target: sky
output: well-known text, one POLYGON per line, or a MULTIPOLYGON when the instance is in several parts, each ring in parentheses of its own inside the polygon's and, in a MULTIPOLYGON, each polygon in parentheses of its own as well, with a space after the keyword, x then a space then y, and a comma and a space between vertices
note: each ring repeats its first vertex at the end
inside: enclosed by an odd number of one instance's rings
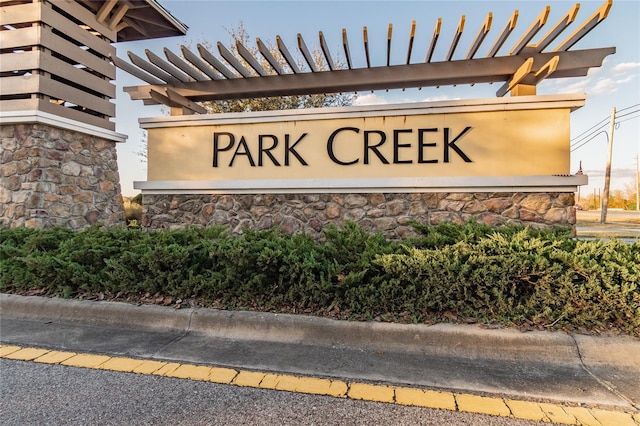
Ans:
MULTIPOLYGON (((127 50, 143 57, 146 48, 161 56, 164 46, 177 53, 180 45, 207 41, 214 44, 219 41, 228 47, 232 44, 229 31, 243 23, 252 41, 257 37, 272 43, 280 36, 291 52, 297 46, 296 35, 301 33, 307 44, 317 46, 318 32, 322 30, 333 56, 343 58, 341 36, 343 27, 347 30, 354 67, 366 67, 362 38, 362 28, 367 25, 372 66, 386 65, 386 42, 388 25, 393 24, 391 65, 405 62, 412 20, 416 20, 416 32, 411 63, 423 61, 438 17, 443 18, 441 35, 432 62, 443 60, 461 16, 466 15, 465 29, 453 59, 462 59, 488 13, 493 12, 493 26, 476 56, 485 54, 516 8, 519 12, 518 23, 513 33, 498 54, 504 56, 548 4, 551 10, 546 26, 532 39, 533 44, 574 5, 574 1, 471 1, 467 0, 431 1, 305 1, 223 1, 203 0, 195 1, 159 0, 160 4, 190 29, 185 36, 116 44, 118 56, 128 61, 127 50)), ((611 113, 614 107, 618 110, 613 142, 611 188, 615 189, 636 188, 636 160, 640 152, 640 7, 639 0, 614 0, 609 16, 574 46, 570 50, 616 46, 616 54, 607 57, 602 67, 593 69, 584 77, 544 80, 537 88, 537 94, 587 93, 585 106, 571 113, 571 172, 576 173, 581 161, 583 172, 589 176, 589 185, 580 189, 580 195, 597 193, 603 189, 611 113)), ((139 192, 133 188, 133 181, 146 181, 146 165, 136 153, 143 149, 144 132, 138 126, 138 118, 168 115, 167 109, 159 106, 144 106, 142 101, 132 101, 122 87, 146 84, 118 69, 116 108, 116 131, 128 136, 127 142, 118 145, 118 159, 123 196, 133 196, 139 192)), ((475 98, 495 98, 495 93, 501 84, 478 84, 448 87, 382 91, 359 93, 354 103, 359 105, 435 101, 475 98)), ((603 1, 582 1, 578 15, 573 25, 580 24, 602 5, 603 1)), ((557 40, 563 40, 574 28, 570 27, 557 40)))

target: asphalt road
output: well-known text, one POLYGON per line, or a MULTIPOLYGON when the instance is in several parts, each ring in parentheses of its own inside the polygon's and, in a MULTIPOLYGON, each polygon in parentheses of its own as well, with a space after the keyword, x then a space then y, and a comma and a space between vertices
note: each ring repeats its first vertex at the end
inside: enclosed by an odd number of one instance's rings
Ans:
POLYGON ((211 383, 162 377, 68 367, 2 359, 0 363, 0 416, 3 425, 216 425, 407 425, 470 425, 529 426, 550 424, 499 417, 352 400, 215 384, 211 383))

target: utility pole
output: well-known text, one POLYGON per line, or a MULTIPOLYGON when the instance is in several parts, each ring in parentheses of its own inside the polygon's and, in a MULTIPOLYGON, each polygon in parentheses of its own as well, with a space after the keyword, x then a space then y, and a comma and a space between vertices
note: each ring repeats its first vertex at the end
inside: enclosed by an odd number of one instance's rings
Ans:
POLYGON ((640 212, 640 150, 636 156, 636 211, 640 212))
POLYGON ((608 146, 608 154, 605 173, 605 177, 604 188, 602 198, 602 203, 601 216, 600 223, 606 223, 609 195, 611 172, 612 152, 614 133, 615 123, 616 109, 614 106, 612 110, 608 146))

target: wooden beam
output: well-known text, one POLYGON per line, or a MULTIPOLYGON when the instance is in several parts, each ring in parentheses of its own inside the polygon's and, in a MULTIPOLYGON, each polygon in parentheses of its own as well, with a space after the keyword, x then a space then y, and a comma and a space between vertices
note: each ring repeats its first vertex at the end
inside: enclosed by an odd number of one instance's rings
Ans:
POLYGON ((106 23, 106 20, 109 15, 118 2, 116 1, 118 0, 106 0, 102 5, 96 14, 96 20, 101 23, 106 23))
POLYGON ((312 72, 318 72, 319 70, 316 65, 314 59, 309 50, 301 34, 298 32, 297 37, 298 47, 304 58, 306 62, 310 68, 312 72))
POLYGON ((416 22, 414 19, 412 22, 409 38, 409 41, 406 59, 406 64, 410 64, 412 51, 413 46, 414 42, 416 27, 416 22))
POLYGON ((276 37, 276 41, 278 49, 291 69, 293 73, 302 73, 286 46, 278 34, 276 37))
POLYGON ((435 26, 433 35, 431 40, 430 45, 425 58, 425 62, 430 63, 438 40, 441 30, 442 22, 442 18, 438 18, 435 26))
POLYGON ((250 71, 246 69, 228 49, 221 43, 217 42, 218 51, 223 58, 235 69, 244 77, 251 77, 252 75, 250 71))
POLYGON ((539 42, 535 44, 532 48, 535 52, 541 52, 551 43, 555 40, 557 36, 567 28, 575 19, 581 4, 577 3, 545 34, 539 42))
POLYGON ((516 25, 518 19, 519 11, 515 10, 511 16, 509 20, 504 27, 489 51, 486 57, 494 57, 498 52, 503 45, 514 29, 516 25))
POLYGON ((451 61, 452 57, 458 44, 464 29, 465 15, 462 15, 459 22, 453 38, 448 52, 446 56, 446 61, 451 61))
POLYGON ((202 45, 197 43, 197 48, 203 60, 204 60, 212 66, 224 76, 228 79, 234 79, 239 77, 232 72, 219 60, 202 45))
POLYGON ((329 67, 329 70, 334 71, 336 68, 331 57, 330 52, 323 34, 321 30, 319 33, 319 40, 321 48, 321 49, 329 67))
MULTIPOLYGON (((193 82, 172 88, 179 94, 197 102, 217 100, 323 93, 333 93, 445 85, 500 82, 508 81, 523 63, 523 58, 518 56, 506 56, 493 58, 482 58, 444 62, 362 68, 330 72, 274 75, 258 78, 193 82)), ((535 63, 543 65, 557 55, 560 56, 558 67, 552 77, 579 75, 590 67, 601 66, 605 57, 615 52, 615 48, 606 48, 572 51, 557 53, 543 53, 532 55, 535 63)), ((125 88, 133 99, 148 99, 148 85, 125 88)))
POLYGON ((172 84, 180 84, 179 80, 162 70, 146 61, 133 53, 129 51, 127 53, 132 63, 143 70, 152 75, 167 83, 172 84))
POLYGON ((255 58, 242 43, 238 40, 236 40, 236 48, 241 57, 261 76, 266 76, 268 74, 255 58))
POLYGON ((491 28, 492 20, 492 14, 493 13, 489 12, 470 47, 465 59, 472 59, 475 54, 486 37, 491 28))
POLYGON ((121 21, 122 19, 126 14, 129 9, 129 5, 126 3, 121 3, 118 8, 113 15, 110 21, 109 26, 110 29, 115 30, 115 29, 121 21))
POLYGON ((186 83, 193 81, 194 79, 191 78, 186 74, 177 68, 149 50, 150 49, 145 49, 145 53, 150 62, 154 65, 163 70, 173 77, 181 82, 186 83))
POLYGON ((348 41, 347 32, 345 28, 343 28, 342 31, 342 40, 343 48, 344 50, 347 63, 348 69, 352 69, 352 65, 350 51, 348 41))
POLYGON ((387 40, 387 47, 386 66, 390 66, 391 46, 393 25, 390 23, 388 27, 387 40))
POLYGON ((193 66, 189 64, 177 55, 172 52, 167 48, 164 48, 163 51, 168 61, 196 81, 207 81, 208 79, 200 72, 193 66))
POLYGON ((612 5, 612 0, 608 0, 597 10, 569 36, 554 49, 554 52, 565 51, 570 48, 607 17, 612 5))
POLYGON ((184 108, 199 114, 207 114, 207 109, 199 105, 180 95, 174 91, 168 88, 164 88, 162 89, 153 87, 151 90, 151 98, 162 104, 175 108, 184 108))
POLYGON ((496 93, 496 96, 501 97, 511 90, 517 85, 522 82, 527 75, 531 72, 534 61, 534 58, 528 58, 516 71, 510 79, 506 82, 503 85, 496 93))
POLYGON ((262 42, 260 38, 256 38, 256 42, 258 49, 261 54, 267 61, 275 72, 278 74, 284 74, 284 71, 281 66, 277 59, 272 54, 267 46, 262 42))
POLYGON ((183 57, 201 72, 208 76, 210 78, 214 80, 221 78, 208 64, 199 57, 192 52, 185 46, 181 44, 181 50, 183 57))
POLYGON ((546 6, 537 18, 525 32, 512 48, 509 53, 510 56, 519 54, 529 42, 539 31, 545 24, 548 18, 550 11, 550 6, 546 6))
POLYGON ((117 67, 139 79, 153 85, 163 85, 165 82, 135 66, 134 66, 114 55, 110 57, 110 58, 117 67))
POLYGON ((365 25, 363 28, 363 38, 365 54, 367 66, 367 68, 371 68, 370 58, 368 42, 368 35, 367 28, 365 25))

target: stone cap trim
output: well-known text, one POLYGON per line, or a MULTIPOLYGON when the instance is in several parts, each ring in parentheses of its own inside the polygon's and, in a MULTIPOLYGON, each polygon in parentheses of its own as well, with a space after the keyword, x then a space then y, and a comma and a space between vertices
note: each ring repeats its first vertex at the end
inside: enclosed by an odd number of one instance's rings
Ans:
POLYGON ((126 141, 128 137, 127 135, 108 130, 78 121, 62 117, 49 113, 37 110, 30 110, 28 111, 0 111, 0 122, 4 125, 33 123, 44 124, 67 130, 75 131, 120 143, 126 141))
POLYGON ((452 113, 546 109, 558 109, 567 108, 573 111, 585 105, 586 94, 564 94, 562 95, 527 96, 500 98, 469 99, 395 104, 386 104, 359 106, 316 108, 289 110, 267 111, 232 113, 144 118, 139 119, 140 127, 144 129, 168 127, 185 127, 230 124, 274 122, 309 120, 325 120, 343 118, 353 118, 377 116, 393 116, 452 113))
POLYGON ((134 188, 139 189, 146 194, 232 194, 281 193, 418 193, 441 192, 576 192, 578 186, 588 185, 588 175, 570 175, 566 176, 492 176, 470 177, 378 178, 330 179, 288 179, 240 180, 190 181, 134 181, 134 188))

